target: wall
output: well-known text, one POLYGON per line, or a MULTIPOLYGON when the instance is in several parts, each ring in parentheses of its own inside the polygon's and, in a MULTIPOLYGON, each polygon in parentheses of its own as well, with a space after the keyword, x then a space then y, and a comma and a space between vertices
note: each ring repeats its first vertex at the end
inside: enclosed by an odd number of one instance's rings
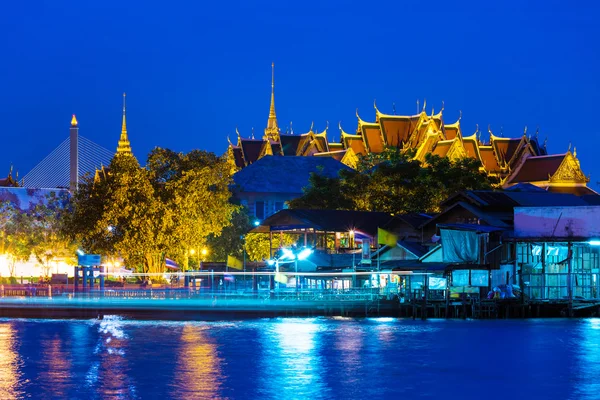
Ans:
POLYGON ((514 233, 516 237, 521 238, 583 238, 600 239, 600 206, 574 206, 572 207, 516 207, 514 210, 514 233))
POLYGON ((245 192, 241 193, 236 193, 236 198, 240 201, 241 205, 245 206, 248 208, 251 218, 255 218, 256 201, 263 201, 265 204, 265 210, 264 219, 274 214, 278 211, 276 208, 276 203, 282 203, 283 209, 287 208, 285 202, 299 197, 299 194, 273 193, 252 193, 245 192))

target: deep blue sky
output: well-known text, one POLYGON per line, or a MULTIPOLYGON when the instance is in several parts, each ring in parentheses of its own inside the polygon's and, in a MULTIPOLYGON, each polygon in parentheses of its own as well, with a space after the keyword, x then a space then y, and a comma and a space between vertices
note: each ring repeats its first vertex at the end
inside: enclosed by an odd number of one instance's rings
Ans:
POLYGON ((226 149, 228 135, 235 141, 235 126, 248 137, 253 126, 260 137, 266 124, 269 108, 271 61, 276 64, 276 108, 280 127, 293 122, 295 133, 307 132, 312 120, 319 131, 330 121, 330 135, 339 140, 338 120, 348 132, 356 128, 355 108, 365 120, 374 120, 373 99, 381 111, 391 113, 394 102, 398 114, 414 113, 417 98, 438 110, 445 101, 445 122, 454 122, 462 109, 464 134, 472 134, 477 122, 485 133, 489 124, 497 135, 502 125, 505 136, 520 136, 526 124, 532 134, 539 125, 541 140, 547 136, 550 152, 565 152, 572 141, 594 188, 600 179, 600 165, 595 158, 600 139, 598 112, 600 108, 600 5, 590 2, 567 7, 567 2, 499 2, 502 6, 477 1, 452 4, 446 1, 332 2, 319 1, 237 2, 164 2, 110 0, 96 1, 7 1, 0 15, 0 110, 2 137, 0 175, 6 176, 11 161, 23 176, 68 136, 71 113, 78 115, 80 134, 113 151, 120 135, 121 93, 128 93, 128 127, 134 152, 143 164, 148 151, 156 145, 186 152, 195 147, 221 153, 226 149))

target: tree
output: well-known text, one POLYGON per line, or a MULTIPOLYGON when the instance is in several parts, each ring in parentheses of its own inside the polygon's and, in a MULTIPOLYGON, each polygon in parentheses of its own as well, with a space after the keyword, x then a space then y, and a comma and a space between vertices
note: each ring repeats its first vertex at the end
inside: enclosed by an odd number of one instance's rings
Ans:
POLYGON ((231 223, 223 229, 220 235, 210 235, 207 239, 207 246, 210 250, 208 257, 208 261, 225 261, 230 255, 240 259, 244 259, 244 250, 245 236, 252 227, 248 213, 247 207, 238 207, 236 211, 232 214, 231 223))
POLYGON ((135 266, 142 272, 154 273, 163 272, 165 257, 173 258, 187 269, 189 249, 205 246, 208 235, 218 236, 223 228, 229 224, 231 216, 236 207, 228 202, 231 196, 228 186, 232 180, 226 161, 209 152, 193 151, 187 154, 177 153, 167 149, 156 148, 149 155, 146 169, 142 168, 133 156, 126 154, 117 154, 112 160, 107 173, 102 174, 99 179, 88 178, 80 187, 74 199, 73 211, 65 228, 75 237, 79 239, 86 250, 103 254, 120 255, 130 265, 135 266))
POLYGON ((282 247, 290 247, 298 241, 298 235, 288 234, 273 234, 272 240, 271 244, 269 234, 261 233, 248 233, 245 237, 245 246, 247 255, 249 261, 261 261, 271 259, 270 248, 270 244, 273 250, 282 247))
POLYGON ((25 261, 29 259, 31 255, 31 249, 29 239, 29 231, 27 225, 28 221, 27 214, 19 209, 15 204, 9 201, 4 201, 0 203, 0 254, 6 258, 8 266, 9 275, 12 279, 16 274, 16 263, 19 261, 25 261))
POLYGON ((465 190, 476 190, 491 189, 497 182, 496 178, 491 178, 481 171, 478 161, 468 158, 460 159, 455 161, 428 154, 423 164, 414 158, 414 152, 404 152, 395 148, 387 148, 384 152, 361 157, 356 171, 341 171, 339 178, 328 178, 312 173, 309 186, 304 189, 304 196, 289 202, 290 208, 307 208, 376 211, 400 214, 414 212, 439 212, 439 206, 442 201, 454 193, 465 190))
POLYGON ((23 254, 30 249, 33 254, 44 269, 44 276, 49 276, 52 267, 51 263, 60 259, 67 259, 71 264, 75 264, 74 258, 77 246, 75 242, 67 235, 64 233, 63 220, 64 215, 70 212, 69 205, 69 195, 65 192, 58 194, 52 192, 46 197, 45 202, 37 203, 32 209, 21 215, 24 218, 21 222, 21 229, 28 233, 27 243, 22 250, 23 254))

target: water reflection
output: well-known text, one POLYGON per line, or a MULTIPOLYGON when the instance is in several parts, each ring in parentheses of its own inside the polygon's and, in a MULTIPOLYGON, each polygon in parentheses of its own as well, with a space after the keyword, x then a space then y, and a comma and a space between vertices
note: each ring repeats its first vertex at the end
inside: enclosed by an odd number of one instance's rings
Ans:
POLYGON ((206 333, 208 327, 192 324, 185 324, 182 329, 181 334, 179 351, 176 355, 177 361, 175 375, 175 382, 171 385, 174 389, 172 395, 175 398, 195 398, 210 399, 221 398, 220 391, 222 382, 221 369, 221 361, 217 353, 215 344, 210 339, 206 333))
POLYGON ((576 350, 575 374, 578 384, 574 385, 575 391, 577 398, 588 399, 597 399, 600 392, 600 383, 597 378, 600 377, 600 319, 591 319, 582 322, 578 327, 577 332, 578 339, 576 343, 571 344, 576 350))
POLYGON ((102 393, 103 397, 112 398, 127 398, 136 397, 136 388, 129 375, 129 369, 126 348, 128 344, 129 337, 124 331, 124 323, 120 317, 108 316, 97 324, 98 328, 98 341, 94 350, 96 357, 89 370, 86 377, 86 382, 89 387, 96 387, 102 393))
POLYGON ((23 393, 20 389, 22 385, 20 368, 21 364, 21 360, 15 348, 16 344, 15 331, 10 323, 0 323, 0 398, 9 400, 21 398, 23 393))
POLYGON ((275 322, 265 330, 264 347, 262 362, 261 386, 260 391, 264 398, 284 398, 288 399, 305 398, 329 398, 328 389, 323 380, 323 375, 327 372, 322 370, 323 364, 316 337, 321 324, 313 319, 298 320, 294 319, 283 319, 275 322))
POLYGON ((41 356, 41 363, 47 367, 40 370, 39 378, 39 383, 48 393, 52 393, 58 398, 64 398, 68 396, 65 390, 68 387, 71 380, 71 365, 70 352, 64 350, 64 338, 57 332, 46 338, 43 338, 43 346, 40 346, 41 356))

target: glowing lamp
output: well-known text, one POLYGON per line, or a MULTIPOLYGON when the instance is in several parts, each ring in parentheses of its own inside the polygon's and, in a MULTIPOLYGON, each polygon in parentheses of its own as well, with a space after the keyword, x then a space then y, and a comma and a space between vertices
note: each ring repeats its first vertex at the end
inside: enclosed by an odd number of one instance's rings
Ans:
POLYGON ((283 258, 294 259, 295 257, 294 253, 289 249, 287 248, 283 248, 282 251, 283 254, 281 258, 283 258))
POLYGON ((260 225, 260 221, 259 220, 255 220, 254 222, 254 226, 258 227, 260 225))
POLYGON ((600 246, 600 240, 592 240, 588 241, 588 244, 591 246, 600 246))
POLYGON ((313 250, 309 248, 305 248, 297 256, 299 260, 304 260, 310 256, 312 254, 313 250))
POLYGON ((267 263, 270 267, 271 266, 275 264, 275 261, 271 259, 269 259, 268 261, 267 259, 267 263))

